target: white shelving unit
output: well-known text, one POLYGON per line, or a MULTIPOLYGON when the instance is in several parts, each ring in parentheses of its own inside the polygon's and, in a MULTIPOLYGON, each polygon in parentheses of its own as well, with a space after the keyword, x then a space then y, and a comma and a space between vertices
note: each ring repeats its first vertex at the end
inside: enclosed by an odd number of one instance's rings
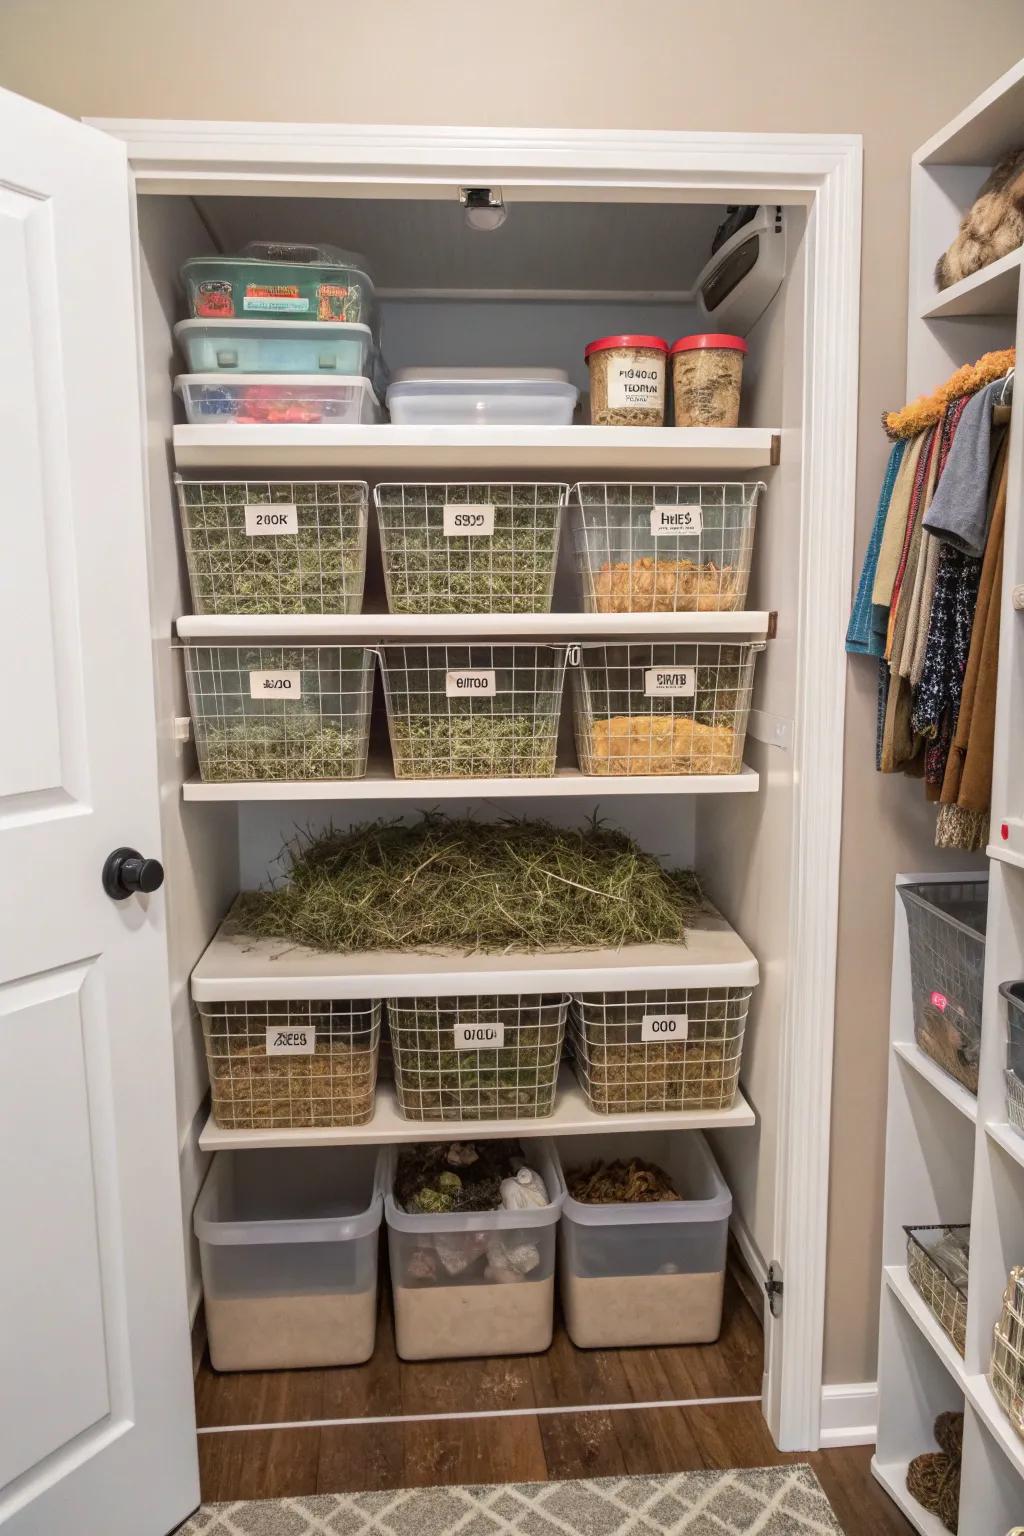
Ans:
POLYGON ((736 612, 603 614, 580 612, 556 612, 529 614, 406 615, 369 612, 350 615, 224 615, 179 617, 175 627, 179 640, 198 643, 285 639, 310 643, 322 640, 401 641, 501 639, 514 640, 556 640, 699 639, 707 637, 763 639, 769 631, 771 615, 762 609, 736 612))
MULTIPOLYGON (((883 1249, 882 1309, 879 1354, 879 1428, 873 1471, 919 1532, 937 1533, 943 1528, 905 1492, 906 1463, 915 1455, 933 1448, 932 1423, 940 1409, 957 1406, 966 1413, 959 1524, 966 1536, 1002 1536, 1024 1520, 1024 1443, 1003 1412, 987 1380, 993 1334, 1010 1268, 1024 1262, 1024 1139, 1007 1122, 1004 1076, 1007 1028, 998 983, 1024 976, 1024 768, 1020 751, 1020 723, 1024 701, 1024 615, 1014 609, 1013 592, 1024 577, 1024 538, 1021 410, 1024 393, 1018 388, 1011 418, 1009 484, 1004 555, 981 1055, 977 1099, 925 1058, 913 1043, 908 934, 902 902, 896 898, 883 1249), (906 1278, 903 1225, 969 1222, 972 1230, 965 1358, 961 1359, 906 1278)), ((916 154, 913 161, 907 397, 932 389, 954 370, 987 350, 1024 344, 1020 307, 1022 251, 1017 251, 936 296, 931 275, 936 259, 952 240, 960 217, 997 158, 1019 143, 1024 115, 1024 62, 1009 73, 916 154)), ((902 879, 978 879, 976 867, 963 876, 954 870, 902 879)))

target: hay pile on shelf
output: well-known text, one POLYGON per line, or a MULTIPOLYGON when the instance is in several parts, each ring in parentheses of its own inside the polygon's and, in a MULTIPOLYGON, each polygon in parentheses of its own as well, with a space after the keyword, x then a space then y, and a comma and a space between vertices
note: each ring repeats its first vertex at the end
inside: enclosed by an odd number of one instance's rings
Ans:
POLYGON ((543 821, 510 819, 488 822, 430 812, 411 824, 399 820, 379 821, 341 832, 331 829, 316 837, 302 835, 291 848, 288 881, 273 889, 242 894, 232 914, 234 931, 333 952, 453 950, 464 953, 568 951, 660 942, 683 942, 685 927, 705 908, 693 872, 666 869, 625 834, 594 819, 577 828, 560 828, 543 821))

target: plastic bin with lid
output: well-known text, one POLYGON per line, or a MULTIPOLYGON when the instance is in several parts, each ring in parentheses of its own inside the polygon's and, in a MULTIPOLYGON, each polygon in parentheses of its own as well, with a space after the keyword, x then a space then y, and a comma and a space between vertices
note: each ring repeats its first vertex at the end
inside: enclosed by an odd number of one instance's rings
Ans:
POLYGON ((194 1230, 199 1243, 211 1361, 216 1370, 233 1371, 339 1366, 365 1362, 373 1354, 376 1321, 378 1236, 382 1217, 379 1149, 358 1146, 216 1153, 194 1211, 194 1230))
POLYGON ((562 370, 535 368, 473 368, 410 368, 396 371, 387 394, 387 405, 394 425, 564 426, 571 424, 579 393, 562 370))
POLYGON ((419 1213, 406 1211, 396 1202, 395 1185, 400 1149, 391 1146, 385 1152, 384 1185, 397 1351, 404 1360, 417 1360, 536 1353, 546 1350, 552 1340, 556 1230, 564 1191, 550 1139, 540 1138, 521 1145, 523 1161, 543 1178, 549 1198, 547 1206, 484 1212, 419 1213))
POLYGON ((334 246, 264 241, 247 243, 237 255, 202 256, 188 259, 180 271, 190 317, 205 319, 258 318, 279 322, 299 320, 360 323, 377 330, 377 304, 373 285, 360 256, 334 246))
POLYGON ((294 321, 287 324, 264 319, 192 319, 181 320, 174 328, 175 338, 191 373, 275 374, 330 375, 337 377, 370 377, 376 352, 369 325, 340 322, 294 321))
POLYGON ((225 372, 179 375, 173 387, 183 400, 189 424, 370 425, 382 420, 380 405, 367 378, 333 378, 327 375, 271 374, 233 376, 225 372))
POLYGON ((599 1204, 584 1203, 565 1193, 559 1230, 559 1263, 561 1298, 569 1338, 582 1349, 712 1342, 720 1333, 728 1230, 733 1199, 704 1137, 698 1132, 601 1133, 557 1139, 556 1146, 560 1180, 568 1191, 570 1173, 598 1162, 628 1161, 635 1156, 661 1167, 681 1197, 676 1201, 599 1204))

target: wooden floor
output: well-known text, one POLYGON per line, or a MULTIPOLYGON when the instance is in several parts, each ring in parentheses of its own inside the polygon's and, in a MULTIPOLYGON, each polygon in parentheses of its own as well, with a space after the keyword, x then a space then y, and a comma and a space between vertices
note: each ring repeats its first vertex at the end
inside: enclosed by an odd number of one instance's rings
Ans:
POLYGON ((760 1324, 733 1276, 729 1278, 722 1336, 715 1346, 614 1351, 578 1351, 558 1324, 554 1344, 543 1356, 407 1364, 396 1356, 385 1284, 374 1360, 358 1368, 217 1375, 204 1358, 196 1380, 197 1418, 205 1432, 199 1439, 202 1497, 207 1501, 462 1483, 525 1481, 809 1462, 819 1476, 847 1536, 902 1536, 912 1529, 870 1476, 867 1448, 786 1457, 775 1450, 757 1402, 662 1406, 675 1400, 759 1396, 763 1351, 760 1324), (391 1424, 307 1424, 309 1420, 348 1420, 375 1416, 427 1415, 422 1421, 391 1424), (486 1415, 462 1420, 436 1420, 435 1414, 460 1412, 486 1415), (298 1425, 225 1432, 225 1426, 298 1425), (524 1411, 514 1418, 486 1417, 510 1408, 524 1411))

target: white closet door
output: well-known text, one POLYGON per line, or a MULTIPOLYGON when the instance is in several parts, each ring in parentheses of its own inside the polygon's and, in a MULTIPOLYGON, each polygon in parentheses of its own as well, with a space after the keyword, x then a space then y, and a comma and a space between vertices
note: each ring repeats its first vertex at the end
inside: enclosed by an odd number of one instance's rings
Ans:
POLYGON ((186 1304, 162 890, 115 902, 102 890, 101 871, 108 853, 125 844, 159 860, 159 822, 128 174, 124 147, 113 139, 9 94, 0 93, 0 284, 4 362, 0 372, 0 462, 3 541, 0 553, 0 1101, 0 1523, 7 1536, 164 1536, 199 1502, 186 1304))

